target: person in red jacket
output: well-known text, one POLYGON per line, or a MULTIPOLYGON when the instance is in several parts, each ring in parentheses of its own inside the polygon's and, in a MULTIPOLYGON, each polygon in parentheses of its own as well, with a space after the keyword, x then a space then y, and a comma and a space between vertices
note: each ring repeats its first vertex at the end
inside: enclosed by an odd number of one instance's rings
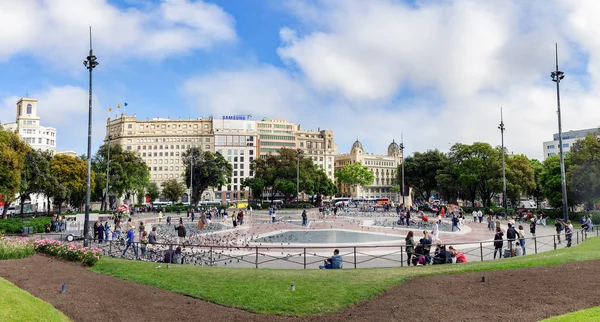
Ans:
POLYGON ((450 253, 456 258, 456 263, 467 263, 467 259, 465 254, 460 252, 456 251, 453 246, 450 246, 449 249, 450 253))

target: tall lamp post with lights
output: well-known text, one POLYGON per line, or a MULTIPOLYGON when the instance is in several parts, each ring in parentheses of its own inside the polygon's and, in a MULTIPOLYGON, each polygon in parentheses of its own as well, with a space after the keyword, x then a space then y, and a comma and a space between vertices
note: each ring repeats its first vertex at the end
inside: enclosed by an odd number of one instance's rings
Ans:
POLYGON ((302 150, 301 149, 297 149, 297 194, 296 203, 299 208, 300 201, 299 203, 299 162, 302 154, 302 150))
POLYGON ((404 156, 403 152, 405 147, 404 148, 403 139, 403 134, 401 134, 401 142, 399 146, 401 153, 402 157, 401 168, 401 185, 402 203, 403 207, 407 207, 405 205, 405 200, 404 185, 405 187, 404 178, 404 156))
POLYGON ((506 215, 507 213, 508 215, 507 206, 507 198, 506 185, 505 164, 505 157, 504 138, 503 136, 505 129, 503 121, 503 117, 502 108, 501 109, 501 120, 500 124, 498 128, 501 132, 502 156, 502 165, 503 187, 503 207, 506 215))
POLYGON ((89 98, 88 125, 87 160, 87 169, 86 192, 85 214, 84 221, 84 247, 87 247, 89 242, 89 219, 90 205, 91 183, 91 150, 92 128, 92 77, 93 69, 99 65, 97 58, 93 54, 92 44, 91 27, 90 28, 90 47, 89 54, 83 62, 84 66, 89 70, 89 98))
POLYGON ((568 219, 568 208, 566 182, 565 170, 564 161, 563 144, 562 129, 561 119, 560 96, 560 84, 561 80, 565 77, 564 73, 558 69, 558 62, 557 43, 555 46, 555 53, 556 65, 555 71, 552 71, 551 74, 552 81, 556 83, 557 97, 557 108, 559 144, 560 164, 561 177, 562 193, 562 200, 563 216, 565 221, 569 220, 568 219))

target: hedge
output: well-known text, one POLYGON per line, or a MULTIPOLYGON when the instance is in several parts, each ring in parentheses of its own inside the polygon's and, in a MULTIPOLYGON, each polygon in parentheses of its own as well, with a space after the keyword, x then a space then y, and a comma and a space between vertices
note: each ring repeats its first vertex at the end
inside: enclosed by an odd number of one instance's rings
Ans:
POLYGON ((38 217, 34 218, 28 218, 24 219, 20 218, 0 219, 0 233, 9 234, 19 234, 23 232, 21 227, 33 227, 34 233, 43 233, 45 230, 45 226, 51 222, 52 218, 50 217, 38 217))

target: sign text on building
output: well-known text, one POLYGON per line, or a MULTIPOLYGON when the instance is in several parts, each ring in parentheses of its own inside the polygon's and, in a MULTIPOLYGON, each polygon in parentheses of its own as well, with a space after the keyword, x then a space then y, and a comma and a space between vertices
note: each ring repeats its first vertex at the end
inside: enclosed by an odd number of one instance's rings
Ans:
POLYGON ((222 119, 225 120, 246 120, 246 116, 233 115, 229 115, 227 116, 222 116, 222 119))

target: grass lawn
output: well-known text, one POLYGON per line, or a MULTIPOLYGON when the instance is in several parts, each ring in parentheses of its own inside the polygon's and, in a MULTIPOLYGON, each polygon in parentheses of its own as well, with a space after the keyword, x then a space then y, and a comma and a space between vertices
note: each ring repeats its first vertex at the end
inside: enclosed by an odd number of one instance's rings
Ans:
POLYGON ((556 317, 551 318, 543 320, 542 322, 574 322, 583 321, 587 322, 600 321, 600 307, 592 308, 575 312, 570 313, 556 317))
POLYGON ((61 312, 56 309, 51 305, 21 289, 4 279, 0 278, 0 321, 69 321, 69 319, 61 312))
POLYGON ((124 260, 112 258, 102 258, 91 270, 129 280, 202 299, 222 305, 235 307, 254 312, 268 314, 300 315, 329 313, 338 311, 377 295, 383 291, 412 277, 429 275, 513 269, 526 267, 554 265, 568 262, 600 259, 600 238, 590 238, 580 245, 569 249, 564 249, 502 260, 478 262, 463 264, 429 266, 425 267, 327 270, 234 269, 185 265, 174 265, 169 269, 156 269, 157 263, 124 260), (291 284, 295 284, 295 291, 291 292, 289 288, 291 284))

